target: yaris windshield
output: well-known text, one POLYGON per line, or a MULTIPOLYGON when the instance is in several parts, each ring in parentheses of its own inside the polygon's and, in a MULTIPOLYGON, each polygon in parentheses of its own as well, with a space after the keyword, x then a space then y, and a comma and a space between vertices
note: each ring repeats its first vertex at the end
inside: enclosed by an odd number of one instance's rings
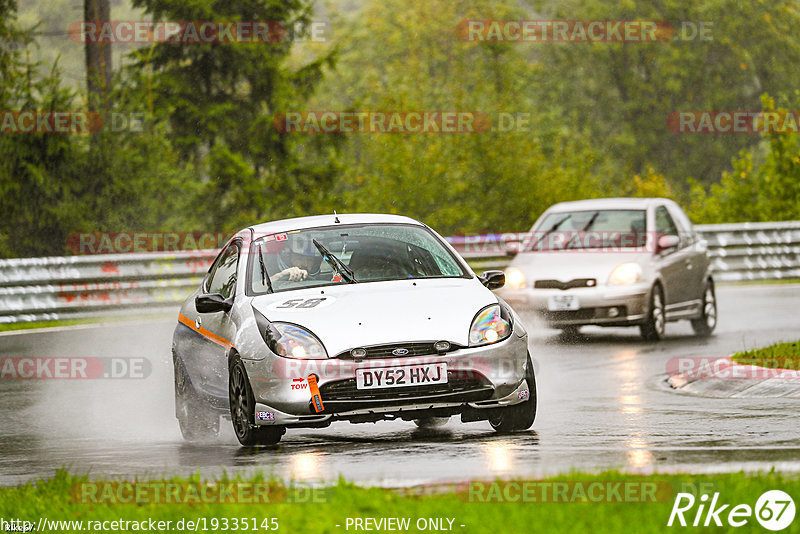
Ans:
POLYGON ((434 234, 424 227, 393 224, 372 224, 315 228, 268 235, 255 239, 250 257, 251 291, 258 294, 337 284, 429 278, 469 277, 468 273, 452 253, 434 234))
POLYGON ((551 213, 545 216, 526 240, 525 251, 550 251, 611 248, 636 248, 645 247, 647 240, 645 210, 629 210, 591 210, 551 213))

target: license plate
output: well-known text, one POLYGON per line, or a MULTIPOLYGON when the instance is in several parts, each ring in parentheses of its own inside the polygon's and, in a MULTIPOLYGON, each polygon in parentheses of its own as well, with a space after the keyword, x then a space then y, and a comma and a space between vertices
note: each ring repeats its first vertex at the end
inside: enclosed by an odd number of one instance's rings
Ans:
POLYGON ((445 363, 378 368, 362 369, 356 369, 357 389, 371 389, 384 388, 447 383, 447 369, 445 363))
POLYGON ((576 295, 555 295, 548 298, 548 309, 552 311, 579 310, 579 301, 576 295))

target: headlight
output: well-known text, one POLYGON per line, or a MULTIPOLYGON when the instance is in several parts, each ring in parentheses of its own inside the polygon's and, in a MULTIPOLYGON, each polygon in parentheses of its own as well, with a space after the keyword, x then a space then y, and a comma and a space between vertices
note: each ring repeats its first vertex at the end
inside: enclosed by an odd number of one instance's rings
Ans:
POLYGON ((296 325, 285 323, 271 323, 271 328, 267 328, 267 343, 270 349, 277 355, 297 359, 322 359, 327 358, 327 354, 321 342, 309 331, 296 325))
POLYGON ((297 359, 324 359, 328 357, 326 350, 318 338, 307 329, 291 323, 269 322, 264 316, 254 309, 257 327, 262 337, 271 351, 280 356, 297 359))
POLYGON ((514 289, 520 289, 525 287, 525 277, 522 271, 516 268, 511 268, 505 271, 505 276, 506 286, 510 287, 514 289))
POLYGON ((641 266, 637 263, 626 263, 621 265, 620 265, 613 270, 608 280, 608 285, 628 285, 636 283, 642 280, 643 273, 641 266))
POLYGON ((469 334, 469 346, 479 346, 498 342, 508 337, 511 333, 512 328, 510 322, 502 316, 501 308, 499 304, 495 304, 487 307, 480 311, 473 319, 469 334))

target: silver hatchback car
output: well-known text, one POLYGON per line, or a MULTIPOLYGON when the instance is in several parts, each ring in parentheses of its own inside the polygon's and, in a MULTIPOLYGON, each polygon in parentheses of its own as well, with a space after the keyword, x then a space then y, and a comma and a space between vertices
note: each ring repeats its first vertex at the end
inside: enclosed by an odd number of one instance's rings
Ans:
POLYGON ((435 425, 457 414, 463 422, 486 421, 498 432, 525 430, 533 424, 536 412, 535 372, 528 352, 527 332, 514 311, 491 291, 503 285, 503 271, 489 271, 477 277, 450 245, 426 225, 409 218, 392 215, 349 214, 298 218, 255 225, 237 232, 222 249, 200 286, 183 303, 173 337, 176 416, 184 437, 191 440, 217 434, 221 415, 230 417, 237 437, 243 445, 275 444, 288 428, 322 428, 335 421, 372 422, 386 419, 415 421, 420 426, 435 425))
POLYGON ((705 243, 695 232, 688 217, 674 201, 661 198, 630 199, 626 198, 609 198, 560 203, 549 208, 536 222, 531 231, 519 246, 517 255, 506 270, 506 286, 498 293, 514 307, 533 309, 550 326, 562 329, 569 335, 575 334, 581 325, 618 326, 639 326, 642 336, 649 341, 664 338, 666 322, 688 319, 697 335, 709 336, 717 324, 717 310, 714 285, 705 243))

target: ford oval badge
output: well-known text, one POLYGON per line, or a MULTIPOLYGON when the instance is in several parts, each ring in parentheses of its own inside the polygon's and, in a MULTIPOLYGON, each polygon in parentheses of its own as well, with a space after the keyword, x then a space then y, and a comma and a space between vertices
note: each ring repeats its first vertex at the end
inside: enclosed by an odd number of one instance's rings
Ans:
POLYGON ((403 348, 397 348, 392 351, 392 354, 396 356, 404 356, 408 354, 410 350, 403 348))

